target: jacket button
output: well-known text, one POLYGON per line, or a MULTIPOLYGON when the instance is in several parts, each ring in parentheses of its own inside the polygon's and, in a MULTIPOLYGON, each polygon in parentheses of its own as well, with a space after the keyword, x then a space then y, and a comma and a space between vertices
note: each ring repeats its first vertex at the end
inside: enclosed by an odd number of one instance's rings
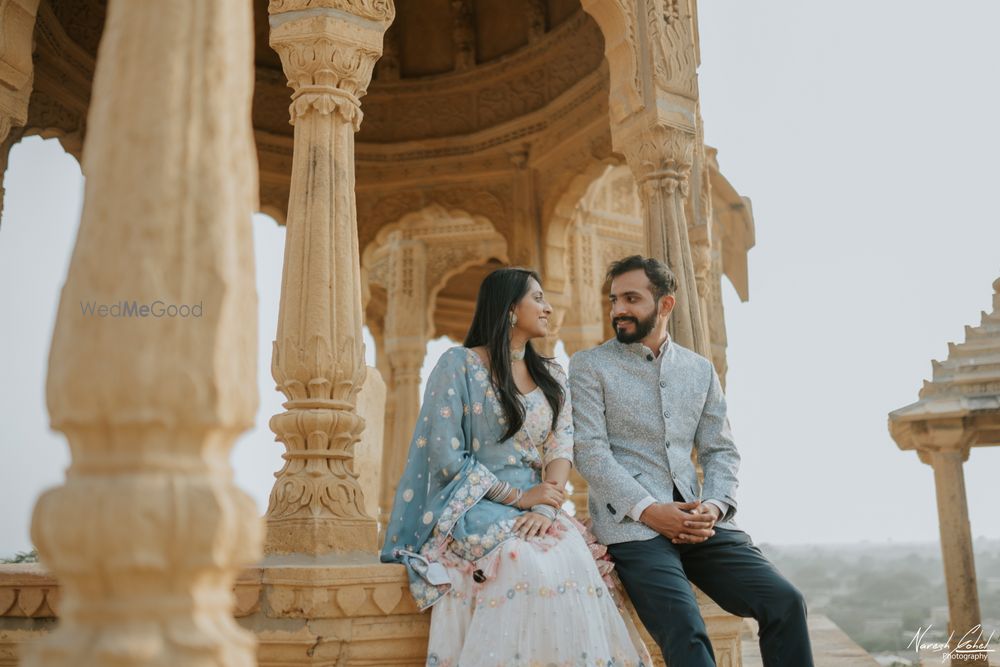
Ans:
POLYGON ((663 413, 663 417, 665 418, 669 418, 669 413, 668 411, 664 411, 663 413))
POLYGON ((654 359, 654 358, 652 354, 650 354, 646 356, 647 361, 653 361, 654 359))
POLYGON ((667 385, 666 381, 661 380, 659 383, 659 385, 661 388, 665 388, 667 385))
POLYGON ((483 583, 486 579, 485 573, 480 569, 478 569, 473 572, 473 578, 476 583, 483 583))
POLYGON ((614 508, 611 504, 607 504, 606 506, 608 510, 612 515, 616 515, 616 511, 614 508))

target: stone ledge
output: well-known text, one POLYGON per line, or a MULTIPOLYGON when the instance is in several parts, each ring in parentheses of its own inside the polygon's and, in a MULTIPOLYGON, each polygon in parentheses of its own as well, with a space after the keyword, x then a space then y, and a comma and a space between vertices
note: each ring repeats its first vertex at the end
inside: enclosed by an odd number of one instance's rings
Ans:
MULTIPOLYGON (((244 569, 235 582, 236 616, 241 626, 255 633, 259 641, 258 658, 261 667, 336 664, 355 666, 424 666, 430 614, 419 612, 409 594, 403 566, 378 563, 372 555, 349 557, 308 558, 295 556, 270 558, 255 567, 244 569)), ((16 667, 21 645, 40 637, 52 629, 59 607, 59 586, 40 564, 0 565, 0 667, 16 667)), ((817 667, 874 667, 877 663, 824 615, 810 615, 809 626, 817 667)), ((744 667, 762 667, 754 622, 745 620, 742 624, 742 663, 744 667)), ((699 592, 699 603, 709 623, 728 626, 741 621, 725 614, 699 592)), ((717 644, 716 649, 732 661, 728 664, 739 664, 738 654, 717 644)))
MULTIPOLYGON (((289 665, 407 666, 419 667, 425 664, 430 615, 420 613, 408 592, 408 579, 402 565, 382 564, 371 554, 313 558, 297 556, 269 557, 256 566, 242 570, 234 585, 235 615, 240 625, 254 633, 258 640, 258 663, 263 667, 283 667, 289 665)), ((40 638, 54 627, 59 607, 59 587, 55 579, 39 564, 0 565, 0 667, 15 666, 23 644, 40 638)))
MULTIPOLYGON (((861 647, 852 640, 826 616, 819 614, 809 614, 808 625, 816 667, 877 667, 878 663, 861 647)), ((763 667, 757 637, 757 623, 751 620, 745 620, 742 640, 743 667, 763 667)))

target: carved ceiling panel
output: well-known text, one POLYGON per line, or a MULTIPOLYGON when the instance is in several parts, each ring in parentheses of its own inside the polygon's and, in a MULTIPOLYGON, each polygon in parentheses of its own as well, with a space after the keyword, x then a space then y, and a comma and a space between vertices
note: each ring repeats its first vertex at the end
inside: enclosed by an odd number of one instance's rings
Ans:
POLYGON ((603 60, 603 42, 599 28, 588 15, 579 11, 544 39, 494 63, 460 73, 423 79, 379 81, 377 76, 362 104, 366 116, 357 140, 363 143, 385 143, 463 135, 492 127, 540 109, 600 67, 603 60))

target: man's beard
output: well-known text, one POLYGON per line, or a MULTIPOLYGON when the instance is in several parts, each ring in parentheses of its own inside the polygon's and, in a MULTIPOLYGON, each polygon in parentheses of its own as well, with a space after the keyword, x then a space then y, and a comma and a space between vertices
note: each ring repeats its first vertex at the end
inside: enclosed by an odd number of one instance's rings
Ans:
POLYGON ((637 318, 628 316, 622 316, 614 319, 612 323, 617 340, 622 343, 628 344, 640 341, 648 335, 656 325, 657 315, 656 309, 648 317, 641 320, 637 318), (617 323, 625 321, 629 321, 633 323, 635 330, 631 333, 625 333, 618 328, 617 323))

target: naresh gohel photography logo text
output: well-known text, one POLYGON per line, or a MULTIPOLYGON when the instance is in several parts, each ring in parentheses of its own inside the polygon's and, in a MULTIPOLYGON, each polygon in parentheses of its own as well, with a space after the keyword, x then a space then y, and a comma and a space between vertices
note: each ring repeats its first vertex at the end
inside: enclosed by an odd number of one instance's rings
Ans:
POLYGON ((136 300, 123 300, 111 304, 88 301, 80 301, 80 308, 84 317, 115 318, 201 318, 203 313, 203 305, 201 301, 196 304, 179 304, 158 300, 147 303, 141 303, 136 300))

